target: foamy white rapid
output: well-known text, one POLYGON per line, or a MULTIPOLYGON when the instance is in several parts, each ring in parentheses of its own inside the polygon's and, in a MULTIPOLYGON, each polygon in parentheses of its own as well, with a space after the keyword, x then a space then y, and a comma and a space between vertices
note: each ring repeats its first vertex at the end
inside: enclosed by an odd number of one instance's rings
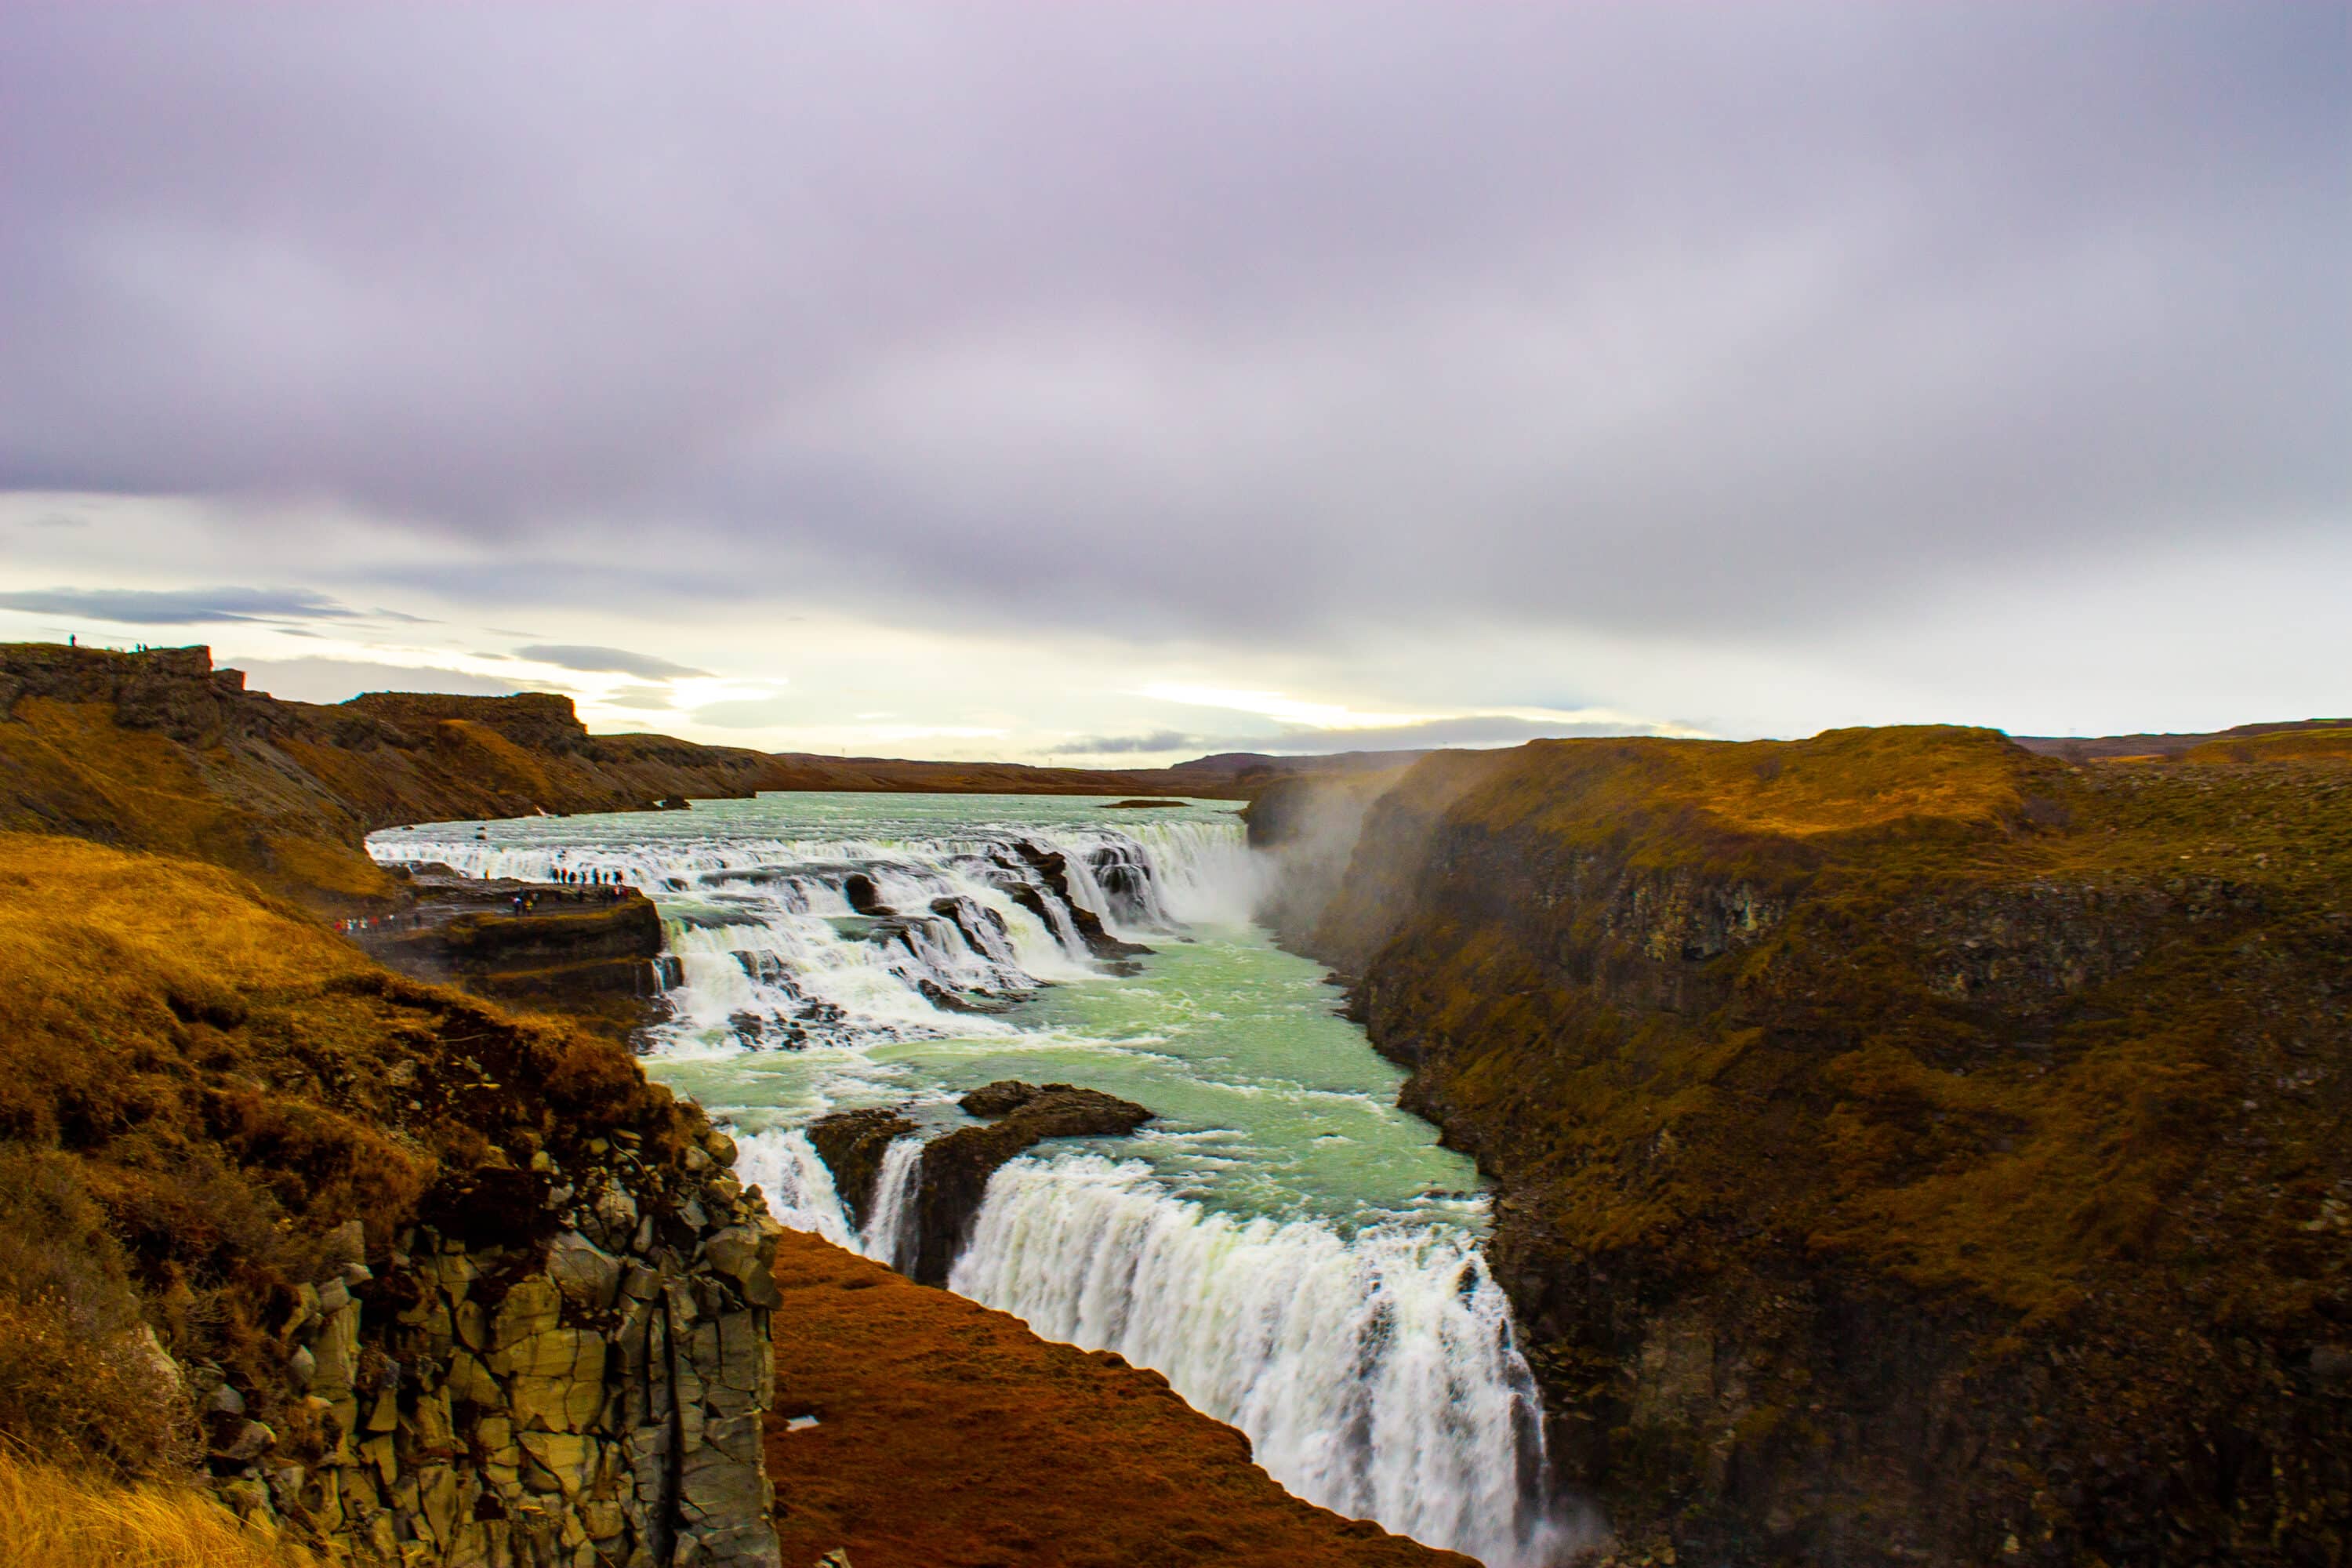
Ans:
POLYGON ((1542 1500, 1538 1405, 1533 1382, 1512 1343, 1508 1304, 1467 1239, 1422 1227, 1381 1227, 1344 1238, 1325 1224, 1237 1218, 1169 1196, 1144 1165, 1083 1156, 1013 1162, 996 1173, 970 1243, 951 1273, 951 1289, 1021 1317, 1046 1337, 1116 1352, 1163 1373, 1198 1408, 1244 1431, 1259 1464, 1291 1490, 1339 1511, 1500 1564, 1543 1562, 1555 1541, 1542 1500))
POLYGON ((797 795, 698 805, 689 813, 462 825, 381 835, 372 847, 383 861, 440 862, 471 876, 619 878, 650 893, 666 919, 668 1019, 653 1031, 647 1069, 734 1122, 742 1179, 760 1187, 780 1220, 896 1267, 908 1257, 924 1141, 969 1123, 955 1097, 996 1078, 1077 1082, 1144 1103, 1158 1118, 1134 1138, 1048 1143, 997 1171, 950 1278, 952 1289, 1022 1317, 1045 1336, 1111 1351, 1162 1373, 1191 1404, 1247 1433, 1260 1465, 1300 1497, 1507 1568, 1540 1568, 1567 1545, 1547 1498, 1538 1394, 1514 1341, 1508 1304, 1476 1250, 1486 1216, 1475 1171, 1394 1104, 1400 1074, 1339 1017, 1319 970, 1278 950, 1248 922, 1273 875, 1225 805, 1111 813, 1095 802, 988 797, 797 795), (919 1128, 887 1149, 863 1226, 854 1225, 804 1127, 828 1110, 889 1106, 919 1128), (1106 944, 1149 943, 1139 959, 1106 944))

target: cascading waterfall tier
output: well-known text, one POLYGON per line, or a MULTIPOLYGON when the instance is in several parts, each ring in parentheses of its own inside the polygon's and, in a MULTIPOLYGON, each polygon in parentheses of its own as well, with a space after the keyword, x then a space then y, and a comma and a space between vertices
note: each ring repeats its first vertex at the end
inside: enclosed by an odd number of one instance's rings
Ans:
POLYGON ((1199 1409, 1245 1432, 1259 1463, 1290 1489, 1334 1510, 1503 1564, 1545 1560, 1553 1532, 1544 1500, 1539 1410, 1532 1378, 1513 1345, 1508 1304, 1467 1238, 1418 1227, 1381 1227, 1345 1237, 1322 1223, 1234 1218, 1168 1195, 1143 1165, 1090 1157, 1015 1161, 998 1172, 950 1288, 1022 1318, 1046 1337, 1112 1352, 1160 1372, 1199 1409))
POLYGON ((997 1078, 1066 1079, 1148 1104, 1160 1119, 1134 1139, 1047 1145, 995 1171, 950 1279, 960 1293, 1024 1318, 1042 1335, 1116 1352, 1162 1373, 1192 1405, 1244 1431, 1266 1470, 1300 1497, 1507 1568, 1538 1568, 1564 1544, 1547 1500, 1539 1407, 1503 1297, 1476 1250, 1486 1219, 1474 1170, 1394 1104, 1400 1074, 1332 1012, 1336 995, 1313 967, 1276 950, 1249 919, 1269 889, 1271 861, 1250 851, 1228 807, 1188 807, 1108 827, 1094 802, 871 796, 769 796, 666 815, 532 820, 379 834, 371 847, 383 862, 438 862, 471 876, 622 880, 647 891, 663 911, 674 984, 650 1041, 648 1069, 736 1122, 741 1178, 761 1187, 780 1220, 896 1267, 911 1258, 924 1139, 966 1124, 957 1094, 997 1078), (828 1111, 886 1105, 922 1130, 887 1147, 856 1227, 803 1126, 828 1111))
POLYGON ((1090 930, 1129 943, 1181 933, 1192 921, 1246 921, 1262 872, 1232 824, 1141 824, 1133 831, 1045 829, 919 839, 728 838, 682 843, 583 843, 403 830, 376 836, 370 847, 386 864, 441 864, 467 876, 534 881, 615 879, 650 893, 662 907, 671 964, 670 1017, 654 1031, 663 1049, 864 1045, 908 1038, 1006 1032, 990 1015, 1041 985, 1097 973, 1090 930))

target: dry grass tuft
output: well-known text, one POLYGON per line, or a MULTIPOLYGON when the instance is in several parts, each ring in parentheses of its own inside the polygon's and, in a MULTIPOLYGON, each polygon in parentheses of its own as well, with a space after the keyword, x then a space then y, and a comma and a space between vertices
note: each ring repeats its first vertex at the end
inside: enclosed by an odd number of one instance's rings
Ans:
POLYGON ((0 1562, 33 1568, 312 1568, 320 1560, 262 1527, 245 1524, 209 1494, 182 1484, 119 1485, 20 1459, 0 1447, 0 1562))

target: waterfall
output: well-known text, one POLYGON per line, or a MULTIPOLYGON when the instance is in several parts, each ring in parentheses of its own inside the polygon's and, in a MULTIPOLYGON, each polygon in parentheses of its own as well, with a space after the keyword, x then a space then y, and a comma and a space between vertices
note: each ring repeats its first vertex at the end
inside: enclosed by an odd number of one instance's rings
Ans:
POLYGON ((1513 1344, 1508 1303, 1465 1238, 1398 1226, 1344 1237, 1324 1224, 1237 1218, 1166 1195, 1139 1163, 1067 1156, 1018 1160, 1000 1169, 950 1284, 959 1293, 1021 1317, 1044 1336, 1115 1352, 1161 1373, 1197 1408, 1245 1432, 1259 1463, 1293 1492, 1336 1510, 1479 1557, 1492 1568, 1549 1563, 1564 1537, 1545 1509, 1541 1427, 1533 1378, 1513 1344))
POLYGON ((908 1231, 913 1220, 913 1201, 919 1187, 922 1141, 915 1137, 901 1137, 888 1146, 878 1175, 867 1226, 859 1239, 859 1250, 871 1258, 896 1268, 900 1267, 908 1250, 908 1231))
POLYGON ((735 1173, 748 1186, 760 1188, 772 1214, 784 1226, 815 1234, 836 1245, 857 1250, 858 1240, 852 1229, 830 1171, 803 1131, 794 1129, 787 1131, 767 1130, 738 1139, 735 1173))
POLYGON ((1505 1568, 1539 1568, 1576 1543, 1547 1503, 1540 1410, 1504 1297, 1477 1253, 1476 1173, 1393 1106, 1394 1070, 1331 1013, 1332 994, 1304 962, 1277 953, 1249 922, 1276 889, 1276 861, 1251 851, 1230 812, 1136 813, 1114 828, 1069 808, 971 802, 994 826, 949 816, 936 802, 866 797, 829 805, 772 797, 670 814, 390 831, 370 840, 380 862, 447 867, 474 878, 612 877, 648 893, 662 911, 672 985, 645 1039, 652 1071, 714 1105, 740 1091, 739 1172, 783 1223, 897 1268, 906 1258, 921 1183, 921 1137, 902 1137, 886 1149, 864 1228, 853 1226, 830 1172, 799 1123, 838 1106, 895 1104, 934 1134, 961 1121, 955 1096, 989 1076, 1067 1075, 1143 1100, 1171 1121, 1136 1143, 1163 1166, 1047 1145, 995 1171, 949 1283, 959 1293, 1024 1318, 1041 1336, 1110 1351, 1160 1372, 1185 1400, 1248 1434, 1259 1464, 1299 1497, 1505 1568), (1139 978, 1097 956, 1105 937, 1158 948, 1139 978), (1311 1150, 1354 1153, 1310 1182, 1311 1150))
POLYGON ((839 1046, 1010 1034, 988 1011, 1045 984, 1099 975, 1081 925, 1089 915, 1111 936, 1138 942, 1181 935, 1191 923, 1243 925, 1264 890, 1264 872, 1236 822, 1139 823, 1132 831, 1098 827, 1043 827, 899 839, 735 837, 578 844, 407 830, 375 835, 370 851, 384 864, 442 865, 467 877, 545 881, 564 874, 617 878, 659 901, 678 983, 666 994, 669 1017, 651 1033, 656 1049, 672 1054, 730 1053, 742 1047, 839 1046))
POLYGON ((1274 862, 1251 849, 1239 824, 1185 822, 1145 822, 1130 830, 1155 870, 1160 900, 1168 917, 1187 923, 1235 926, 1250 922, 1272 889, 1274 862))

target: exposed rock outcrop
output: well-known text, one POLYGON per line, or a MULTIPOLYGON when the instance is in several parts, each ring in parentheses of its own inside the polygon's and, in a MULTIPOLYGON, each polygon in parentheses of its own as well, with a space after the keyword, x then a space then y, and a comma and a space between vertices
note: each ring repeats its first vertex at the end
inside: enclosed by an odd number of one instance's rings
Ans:
POLYGON ((183 1473, 192 1457, 235 1507, 275 1513, 303 1535, 382 1561, 494 1568, 774 1561, 757 1450, 774 1228, 729 1170, 733 1147, 693 1106, 646 1082, 625 1047, 555 1018, 516 1016, 453 990, 387 973, 345 941, 218 868, 50 837, 0 833, 0 996, 12 1025, 0 1037, 1 1431, 11 1442, 130 1473, 183 1473))
POLYGON ((350 933, 363 950, 390 967, 415 977, 455 984, 494 1000, 568 1016, 609 1033, 625 1036, 641 1025, 662 987, 663 926, 656 907, 636 889, 472 879, 420 869, 401 879, 415 902, 398 914, 352 921, 350 933), (527 912, 515 911, 518 897, 530 900, 527 912))
POLYGON ((444 1222, 403 1229, 379 1268, 360 1263, 361 1225, 348 1226, 341 1252, 353 1259, 299 1295, 278 1334, 325 1451, 311 1464, 270 1456, 276 1435, 247 1420, 218 1457, 258 1473, 223 1483, 232 1504, 395 1563, 446 1565, 777 1564, 777 1552, 760 1441, 774 1388, 768 1317, 779 1300, 772 1271, 779 1226, 717 1162, 701 1150, 699 1174, 649 1166, 624 1151, 584 1170, 486 1168, 426 1207, 444 1222))
MULTIPOLYGON (((1058 899, 1088 952, 1098 960, 1127 960, 1149 955, 1154 951, 1145 944, 1129 942, 1110 935, 1097 914, 1083 906, 1071 891, 1066 857, 1060 851, 1048 849, 1025 840, 1017 847, 1022 858, 1058 899)), ((1010 889, 1014 900, 1051 928, 1053 922, 1044 901, 1033 889, 1024 887, 1010 889)))
POLYGON ((989 1178, 998 1167, 1042 1142, 1051 1138, 1125 1136, 1154 1118, 1147 1108, 1094 1090, 1059 1083, 1038 1087, 1004 1079, 966 1095, 961 1104, 969 1114, 990 1120, 986 1125, 961 1129, 927 1143, 921 1157, 916 1210, 916 1248, 908 1274, 924 1284, 944 1284, 983 1200, 989 1178))
POLYGON ((862 1230, 870 1215, 877 1179, 889 1144, 917 1131, 916 1123, 887 1109, 871 1108, 830 1113, 809 1124, 808 1139, 830 1171, 844 1208, 853 1226, 862 1230))

